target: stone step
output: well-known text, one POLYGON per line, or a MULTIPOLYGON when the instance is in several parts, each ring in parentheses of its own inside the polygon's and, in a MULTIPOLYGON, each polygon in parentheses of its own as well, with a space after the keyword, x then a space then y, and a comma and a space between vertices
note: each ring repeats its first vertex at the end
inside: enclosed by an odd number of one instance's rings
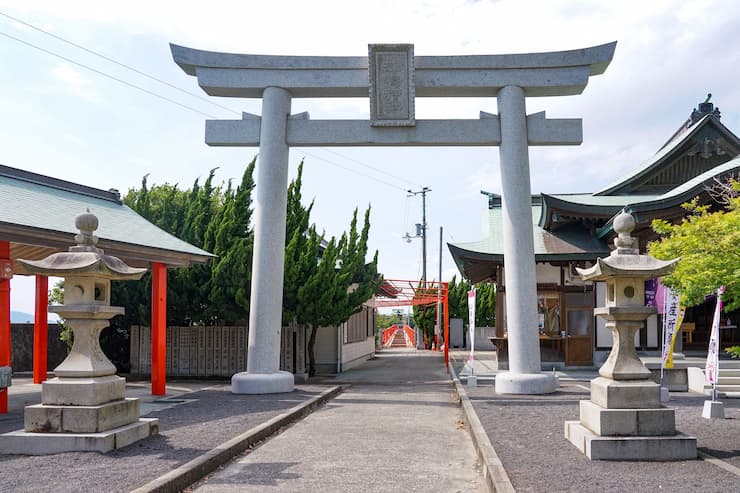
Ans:
POLYGON ((740 385, 740 376, 735 377, 729 376, 724 375, 726 374, 720 373, 719 375, 717 384, 720 385, 740 385))
POLYGON ((690 460, 697 458, 696 438, 684 435, 640 437, 599 436, 577 421, 565 421, 565 437, 591 460, 668 461, 690 460))
POLYGON ((719 373, 720 377, 736 377, 740 378, 740 369, 728 368, 726 369, 721 367, 719 373))

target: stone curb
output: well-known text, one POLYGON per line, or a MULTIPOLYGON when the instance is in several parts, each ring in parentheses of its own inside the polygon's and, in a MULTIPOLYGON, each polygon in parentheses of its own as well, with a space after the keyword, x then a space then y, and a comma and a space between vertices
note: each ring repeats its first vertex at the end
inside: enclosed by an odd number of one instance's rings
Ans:
POLYGON ((198 481, 254 444, 268 437, 276 432, 281 428, 305 416, 327 401, 339 394, 343 390, 343 386, 335 386, 328 389, 319 395, 229 440, 206 452, 202 455, 151 481, 135 489, 130 493, 161 493, 178 492, 198 481))
POLYGON ((483 467, 483 474, 490 492, 501 492, 514 493, 515 490, 502 463, 495 451, 477 415, 471 402, 451 363, 449 368, 455 388, 461 403, 469 433, 483 467))

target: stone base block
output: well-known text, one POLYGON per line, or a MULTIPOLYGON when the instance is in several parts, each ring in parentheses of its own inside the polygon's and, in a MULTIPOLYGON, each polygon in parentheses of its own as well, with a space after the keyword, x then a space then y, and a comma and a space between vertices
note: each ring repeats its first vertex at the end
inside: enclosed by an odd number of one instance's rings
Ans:
POLYGON ((292 392, 294 389, 294 377, 292 373, 283 371, 272 373, 255 373, 243 372, 233 375, 231 381, 232 393, 237 394, 266 394, 292 392))
POLYGON ((48 405, 94 406, 113 401, 125 399, 125 379, 116 375, 101 377, 79 378, 54 378, 42 383, 42 403, 48 405))
POLYGON ((725 418, 724 409, 723 403, 719 401, 714 401, 708 400, 704 402, 702 416, 703 418, 710 419, 716 418, 723 419, 725 418))
POLYGON ((669 461, 690 460, 697 459, 696 438, 680 434, 672 436, 637 437, 614 437, 598 436, 577 421, 565 421, 565 437, 587 456, 590 460, 661 461, 669 461))
MULTIPOLYGON (((684 392, 688 391, 688 384, 687 369, 679 367, 678 368, 664 369, 663 386, 668 388, 668 390, 675 392, 684 392)), ((651 380, 657 383, 660 383, 660 367, 656 368, 651 368, 651 380)), ((674 360, 675 358, 675 352, 674 354, 674 360)))
POLYGON ((555 392, 559 386, 559 380, 555 375, 548 373, 524 373, 504 372, 496 374, 495 381, 495 392, 499 394, 541 395, 555 392))
POLYGON ((158 418, 141 418, 136 422, 100 433, 31 433, 21 430, 0 435, 0 454, 33 455, 47 455, 68 452, 106 452, 121 448, 158 433, 159 427, 158 418))
POLYGON ((675 423, 675 409, 662 408, 654 409, 605 409, 589 401, 582 400, 580 404, 580 422, 596 435, 603 436, 670 436, 676 434, 675 423))
POLYGON ((598 377, 591 381, 591 401, 603 408, 612 409, 653 409, 662 407, 660 399, 660 388, 659 384, 647 380, 633 381, 618 381, 602 377, 598 377))
POLYGON ((660 387, 660 398, 661 402, 669 402, 670 400, 670 395, 669 388, 667 387, 660 387))
POLYGON ((24 416, 24 428, 25 432, 46 433, 97 433, 120 427, 137 421, 140 416, 140 399, 128 398, 96 406, 60 406, 40 404, 25 407, 24 416))
POLYGON ((477 385, 477 377, 473 375, 471 375, 467 377, 467 386, 470 388, 475 388, 477 385))

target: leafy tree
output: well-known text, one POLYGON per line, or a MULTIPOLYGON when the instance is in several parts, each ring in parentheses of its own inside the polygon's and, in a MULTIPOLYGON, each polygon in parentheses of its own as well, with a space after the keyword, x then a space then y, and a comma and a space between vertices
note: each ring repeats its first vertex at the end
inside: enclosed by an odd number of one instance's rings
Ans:
POLYGON ((402 318, 395 314, 385 314, 378 313, 376 316, 376 332, 379 332, 395 324, 403 324, 402 318))
POLYGON ((698 305, 704 301, 705 295, 710 294, 723 284, 727 287, 723 298, 725 311, 731 311, 740 307, 740 198, 734 197, 725 209, 710 212, 710 206, 698 206, 698 198, 683 206, 691 213, 678 224, 671 224, 663 220, 655 220, 652 225, 654 230, 663 236, 660 240, 652 243, 648 247, 651 254, 660 259, 681 258, 673 274, 664 278, 664 284, 681 292, 682 301, 688 306, 698 305))
POLYGON ((448 296, 449 314, 450 318, 458 318, 463 319, 465 325, 467 326, 468 320, 468 303, 467 305, 468 292, 470 289, 470 284, 467 280, 462 279, 458 282, 455 275, 448 284, 448 296))
POLYGON ((310 214, 313 207, 313 201, 307 207, 302 204, 302 183, 303 161, 299 164, 296 178, 289 185, 287 195, 286 230, 286 241, 284 267, 283 300, 283 324, 286 325, 296 320, 298 307, 298 291, 308 278, 315 273, 319 256, 319 250, 321 239, 316 236, 316 232, 309 229, 310 214))
MULTIPOLYGON (((413 305, 413 318, 415 326, 419 328, 425 338, 427 348, 431 349, 433 344, 434 328, 437 321, 437 305, 435 301, 431 303, 424 303, 413 305)), ((421 282, 417 286, 414 297, 415 301, 419 301, 430 296, 437 296, 437 288, 428 288, 423 286, 421 282)))
MULTIPOLYGON (((346 293, 342 291, 343 283, 338 280, 336 265, 339 255, 339 249, 336 240, 333 236, 324 249, 316 268, 297 291, 296 320, 301 324, 305 326, 309 333, 307 344, 309 366, 308 370, 309 376, 315 376, 315 344, 318 327, 334 325, 336 320, 341 318, 342 311, 339 302, 346 293)), ((312 228, 311 233, 312 245, 318 245, 316 230, 312 228)), ((319 248, 316 246, 316 254, 319 248)))
MULTIPOLYGON (((370 264, 365 263, 370 222, 370 207, 365 214, 362 232, 357 232, 357 210, 354 211, 349 233, 343 234, 339 241, 332 237, 323 252, 317 266, 298 290, 296 318, 299 323, 304 324, 309 331, 309 337, 307 345, 309 360, 309 376, 315 375, 315 360, 314 349, 318 327, 325 326, 338 326, 362 308, 362 304, 378 291, 381 281, 377 274, 377 250, 370 264)), ((309 272, 308 265, 314 265, 320 241, 313 227, 309 236, 311 248, 307 249, 307 255, 303 260, 305 271, 309 272)))
POLYGON ((210 286, 211 318, 232 321, 248 319, 251 288, 251 274, 253 250, 253 231, 250 226, 252 213, 252 192, 255 185, 253 177, 255 166, 254 158, 245 170, 240 184, 232 194, 230 184, 225 193, 224 202, 219 214, 218 228, 209 228, 207 236, 213 238, 213 253, 219 256, 214 262, 210 286))
POLYGON ((495 309, 496 305, 495 286, 491 283, 480 283, 476 285, 476 326, 480 327, 487 326, 495 326, 495 309))

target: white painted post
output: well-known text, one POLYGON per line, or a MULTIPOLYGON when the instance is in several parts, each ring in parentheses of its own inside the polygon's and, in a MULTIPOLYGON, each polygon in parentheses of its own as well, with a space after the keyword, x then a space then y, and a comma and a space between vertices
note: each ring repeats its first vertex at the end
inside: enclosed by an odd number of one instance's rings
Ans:
POLYGON ((516 86, 506 86, 499 91, 497 96, 501 131, 500 158, 501 163, 503 228, 509 367, 509 371, 496 375, 495 388, 496 393, 519 394, 540 394, 554 392, 558 386, 557 377, 541 372, 539 342, 536 314, 537 297, 533 237, 533 224, 531 210, 531 195, 525 101, 524 90, 516 86))
POLYGON ((250 308, 247 371, 235 374, 232 378, 232 394, 259 394, 289 392, 294 389, 294 378, 291 372, 279 371, 279 359, 282 318, 282 306, 289 151, 286 138, 287 124, 291 103, 291 96, 288 91, 275 87, 267 87, 263 93, 262 115, 260 133, 260 147, 256 186, 257 195, 255 209, 255 233, 250 308))

